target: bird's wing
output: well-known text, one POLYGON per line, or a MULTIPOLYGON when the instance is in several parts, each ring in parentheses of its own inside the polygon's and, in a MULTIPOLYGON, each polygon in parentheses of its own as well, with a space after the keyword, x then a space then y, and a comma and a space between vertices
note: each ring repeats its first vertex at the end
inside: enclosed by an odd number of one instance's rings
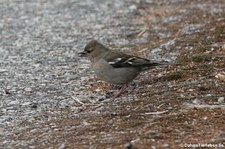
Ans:
POLYGON ((106 56, 105 60, 112 66, 116 68, 125 67, 137 67, 141 68, 146 67, 152 67, 157 66, 162 64, 155 62, 151 62, 150 60, 143 58, 135 56, 128 55, 120 52, 115 51, 117 52, 113 53, 115 52, 111 52, 106 56))

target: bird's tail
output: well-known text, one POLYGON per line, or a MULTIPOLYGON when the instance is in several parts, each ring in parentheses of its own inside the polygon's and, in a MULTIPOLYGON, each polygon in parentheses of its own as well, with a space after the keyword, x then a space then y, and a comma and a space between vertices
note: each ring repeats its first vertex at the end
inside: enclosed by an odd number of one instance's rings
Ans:
POLYGON ((151 69, 157 67, 165 67, 169 65, 174 65, 174 63, 170 63, 170 62, 165 61, 163 62, 150 62, 145 64, 144 70, 147 69, 151 69))

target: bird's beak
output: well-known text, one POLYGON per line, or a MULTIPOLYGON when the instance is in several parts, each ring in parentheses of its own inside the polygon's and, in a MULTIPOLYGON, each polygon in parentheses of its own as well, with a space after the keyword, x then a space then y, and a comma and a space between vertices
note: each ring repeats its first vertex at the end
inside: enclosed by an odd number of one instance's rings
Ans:
POLYGON ((87 52, 84 51, 82 52, 77 53, 79 54, 79 57, 87 57, 87 52))

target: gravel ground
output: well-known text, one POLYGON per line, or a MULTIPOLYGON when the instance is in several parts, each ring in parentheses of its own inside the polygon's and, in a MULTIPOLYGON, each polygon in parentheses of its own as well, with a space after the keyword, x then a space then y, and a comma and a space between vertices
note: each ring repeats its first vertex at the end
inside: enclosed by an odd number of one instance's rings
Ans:
POLYGON ((139 31, 143 24, 137 25, 128 22, 134 12, 137 8, 135 1, 123 1, 117 0, 108 2, 100 0, 87 0, 81 1, 77 0, 57 1, 9 1, 0 2, 0 53, 0 84, 0 95, 1 99, 0 104, 0 112, 1 134, 7 135, 12 133, 4 129, 5 127, 19 124, 25 121, 33 122, 33 116, 42 111, 46 111, 57 112, 59 109, 76 104, 74 99, 70 97, 74 95, 82 101, 91 96, 95 96, 90 92, 82 90, 88 85, 89 76, 89 61, 86 59, 83 60, 78 57, 78 52, 82 51, 85 45, 90 39, 95 38, 105 42, 115 43, 120 46, 124 46, 130 43, 146 42, 144 38, 137 41, 130 41, 123 38, 130 32, 139 31))
MULTIPOLYGON (((129 52, 152 59, 174 61, 184 51, 198 49, 191 42, 191 37, 197 33, 202 33, 203 29, 215 22, 224 23, 223 17, 225 5, 224 1, 202 1, 172 0, 168 1, 160 0, 113 0, 109 1, 99 0, 50 0, 35 0, 31 1, 21 0, 1 0, 0 5, 0 103, 0 148, 101 148, 124 148, 124 144, 128 148, 141 140, 138 136, 129 138, 128 130, 134 128, 142 130, 137 134, 141 135, 145 134, 144 129, 149 128, 143 126, 146 120, 142 123, 133 122, 131 126, 127 124, 122 125, 126 136, 123 142, 119 142, 121 134, 108 128, 102 128, 101 121, 112 123, 113 119, 119 115, 121 119, 129 111, 132 115, 132 110, 151 104, 166 105, 167 99, 164 104, 154 100, 150 104, 146 99, 151 96, 160 100, 168 95, 177 100, 173 92, 160 94, 157 89, 163 92, 169 88, 176 87, 180 92, 179 102, 189 99, 193 100, 191 104, 185 102, 185 109, 193 108, 193 104, 201 102, 200 95, 194 94, 195 88, 187 87, 188 92, 179 90, 178 86, 185 86, 183 80, 178 85, 173 82, 160 82, 160 77, 168 73, 161 70, 153 71, 151 75, 147 72, 142 74, 142 78, 135 82, 141 82, 139 91, 131 91, 120 99, 104 105, 101 101, 106 99, 106 89, 110 88, 107 84, 97 81, 89 67, 91 63, 86 59, 80 58, 78 53, 82 51, 86 43, 94 38, 115 49, 129 52), (145 80, 146 76, 157 76, 159 80, 150 80, 151 85, 145 80), (94 134, 106 130, 107 133, 94 134), (80 105, 79 100, 87 105, 80 105), (142 128, 136 128, 136 123, 142 128), (183 39, 187 42, 185 47, 183 39), (129 102, 134 102, 133 106, 129 102), (88 138, 91 140, 83 141, 88 138), (191 98, 194 96, 199 98, 191 98)), ((223 115, 219 118, 224 119, 224 93, 218 89, 216 99, 220 104, 215 111, 223 115)), ((175 105, 177 101, 172 101, 162 110, 166 112, 172 109, 181 117, 182 113, 175 105)), ((217 45, 209 45, 215 49, 224 45, 224 39, 219 41, 217 45)), ((215 132, 223 137, 225 130, 219 131, 221 127, 218 126, 215 132)), ((154 123, 154 119, 160 120, 160 116, 152 116, 149 121, 154 123)), ((145 148, 149 141, 140 143, 140 148, 145 148)), ((219 72, 212 75, 219 74, 223 76, 223 68, 218 67, 219 72)), ((168 142, 160 146, 166 148, 172 147, 168 142)), ((199 115, 206 113, 212 114, 208 111, 200 110, 199 115)), ((196 84, 193 77, 188 84, 196 84)), ((139 121, 140 116, 130 118, 139 121)), ((139 111, 153 115, 143 109, 139 111)), ((182 65, 188 69, 191 65, 182 65)), ((151 135, 158 135, 152 130, 151 135)), ((176 72, 174 68, 168 72, 176 72)), ((175 77, 181 77, 178 72, 175 77)), ((209 92, 205 97, 211 97, 209 92)), ((162 125, 160 130, 167 127, 162 125)), ((220 33, 224 36, 224 29, 220 33)), ((169 74, 167 79, 174 75, 169 74)), ((218 120, 219 124, 225 123, 218 120)), ((192 110, 189 114, 195 114, 192 110)), ((163 116, 162 120, 168 120, 163 116)), ((177 80, 172 77, 171 81, 177 80)), ((115 124, 120 120, 116 119, 115 124)), ((202 82, 206 81, 202 77, 202 82)), ((225 85, 219 83, 222 87, 225 85)), ((137 111, 133 111, 135 115, 137 111)))

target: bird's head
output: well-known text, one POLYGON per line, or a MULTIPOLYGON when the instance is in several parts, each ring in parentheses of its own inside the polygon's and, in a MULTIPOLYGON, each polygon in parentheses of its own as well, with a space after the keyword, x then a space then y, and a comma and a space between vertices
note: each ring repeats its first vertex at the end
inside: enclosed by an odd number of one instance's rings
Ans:
POLYGON ((82 51, 82 55, 87 55, 91 61, 95 61, 96 60, 100 57, 101 57, 106 54, 109 49, 102 44, 96 40, 92 40, 85 46, 84 51, 83 53, 82 51))

